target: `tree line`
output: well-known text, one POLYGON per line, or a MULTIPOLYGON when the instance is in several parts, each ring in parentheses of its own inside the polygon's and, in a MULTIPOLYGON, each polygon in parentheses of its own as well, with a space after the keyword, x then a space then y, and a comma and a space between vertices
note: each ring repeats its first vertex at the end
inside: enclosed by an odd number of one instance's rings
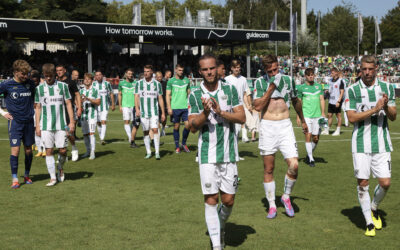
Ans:
MULTIPOLYGON (((289 30, 289 9, 282 0, 225 0, 223 4, 218 4, 203 0, 187 0, 181 3, 176 0, 155 0, 149 1, 135 0, 127 4, 114 0, 110 3, 100 0, 1 0, 0 5, 0 12, 2 17, 33 19, 62 20, 130 24, 132 19, 132 9, 134 4, 141 3, 142 25, 156 25, 155 10, 165 7, 165 15, 167 21, 183 19, 185 15, 185 7, 189 10, 193 16, 197 16, 197 10, 210 9, 215 23, 228 23, 229 12, 232 8, 234 15, 234 24, 243 24, 246 29, 257 29, 268 30, 276 11, 278 16, 277 21, 278 30, 289 30)), ((355 55, 357 51, 357 15, 358 11, 354 5, 343 1, 343 2, 321 16, 320 25, 320 47, 322 52, 322 41, 330 42, 326 52, 331 55, 341 54, 346 55, 355 55)), ((382 48, 394 48, 400 46, 400 0, 396 6, 392 9, 381 19, 380 28, 382 35, 382 41, 378 46, 378 53, 382 52, 382 48)), ((313 55, 317 53, 317 29, 316 25, 317 15, 316 11, 312 10, 307 14, 307 33, 299 37, 295 52, 299 51, 299 55, 313 55)), ((375 33, 374 16, 363 16, 364 28, 363 40, 360 46, 360 53, 364 51, 374 53, 375 33)), ((260 43, 252 46, 252 50, 274 53, 274 43, 260 43)), ((298 22, 300 26, 300 0, 293 0, 293 13, 298 12, 298 22)), ((279 43, 279 54, 288 54, 288 43, 279 43)))

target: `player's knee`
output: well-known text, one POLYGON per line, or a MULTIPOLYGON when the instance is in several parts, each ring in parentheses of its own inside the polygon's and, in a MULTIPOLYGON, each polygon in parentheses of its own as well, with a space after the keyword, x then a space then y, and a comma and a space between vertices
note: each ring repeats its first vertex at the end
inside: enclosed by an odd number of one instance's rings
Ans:
POLYGON ((64 155, 65 155, 67 151, 66 148, 60 148, 59 150, 59 154, 64 155))
POLYGON ((318 136, 313 136, 313 138, 312 139, 315 144, 316 144, 320 141, 319 140, 318 136))
POLYGON ((274 167, 266 166, 264 166, 264 175, 273 175, 274 167))
POLYGON ((293 176, 297 176, 298 172, 298 160, 296 159, 289 159, 288 162, 289 163, 288 166, 288 174, 293 176))
POLYGON ((383 188, 383 189, 388 190, 391 184, 390 181, 390 179, 384 181, 380 181, 379 185, 383 188))
POLYGON ((232 207, 234 204, 234 200, 235 199, 231 198, 227 200, 223 200, 222 202, 225 206, 230 207, 232 207))

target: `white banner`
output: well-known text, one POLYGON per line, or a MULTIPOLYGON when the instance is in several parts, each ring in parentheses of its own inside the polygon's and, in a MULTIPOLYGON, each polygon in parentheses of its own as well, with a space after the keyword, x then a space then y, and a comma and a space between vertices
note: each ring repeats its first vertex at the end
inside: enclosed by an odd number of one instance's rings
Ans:
POLYGON ((230 10, 229 18, 228 25, 228 29, 233 29, 233 10, 230 10))
POLYGON ((364 26, 361 14, 358 14, 358 22, 359 32, 358 30, 359 34, 358 32, 359 36, 359 43, 363 42, 362 41, 363 32, 364 26))
POLYGON ((381 34, 378 21, 376 17, 375 18, 375 24, 377 36, 377 43, 380 43, 382 39, 381 38, 381 34))
POLYGON ((165 17, 165 7, 162 8, 164 9, 156 10, 156 20, 157 26, 166 26, 165 17))
POLYGON ((185 7, 185 25, 189 26, 193 26, 193 22, 191 14, 189 10, 185 7))

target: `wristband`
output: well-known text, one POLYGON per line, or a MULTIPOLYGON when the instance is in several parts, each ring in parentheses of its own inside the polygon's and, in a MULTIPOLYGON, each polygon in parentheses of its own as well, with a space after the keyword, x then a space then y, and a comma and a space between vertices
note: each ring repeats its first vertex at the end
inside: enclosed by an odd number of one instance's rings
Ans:
POLYGON ((10 112, 4 111, 4 110, 0 108, 0 114, 3 116, 9 113, 10 112))

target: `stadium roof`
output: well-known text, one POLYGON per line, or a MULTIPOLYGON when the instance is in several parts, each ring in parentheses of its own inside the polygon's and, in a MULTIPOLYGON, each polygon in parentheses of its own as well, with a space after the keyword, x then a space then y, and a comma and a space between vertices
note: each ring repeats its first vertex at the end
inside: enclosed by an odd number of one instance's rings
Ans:
POLYGON ((290 37, 290 31, 284 31, 248 30, 242 29, 228 29, 204 27, 176 27, 170 26, 132 25, 121 24, 99 23, 64 21, 36 20, 7 18, 0 18, 0 37, 5 38, 23 38, 35 41, 66 41, 85 40, 89 37, 110 38, 117 42, 139 42, 139 38, 143 37, 143 42, 150 42, 162 44, 173 44, 173 43, 189 45, 214 45, 218 43, 222 45, 236 45, 264 41, 289 41, 290 37))

